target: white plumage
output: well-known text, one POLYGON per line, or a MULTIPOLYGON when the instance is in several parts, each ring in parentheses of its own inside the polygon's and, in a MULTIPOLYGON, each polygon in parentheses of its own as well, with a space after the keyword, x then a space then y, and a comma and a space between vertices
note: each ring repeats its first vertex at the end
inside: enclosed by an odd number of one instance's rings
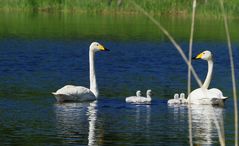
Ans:
POLYGON ((185 93, 181 93, 180 96, 179 101, 180 99, 180 104, 187 104, 187 99, 185 97, 185 93))
POLYGON ((94 61, 95 52, 102 51, 109 51, 109 50, 103 47, 103 46, 96 42, 92 42, 89 48, 89 53, 90 79, 90 89, 81 86, 67 85, 63 87, 55 92, 52 93, 56 98, 58 102, 71 101, 89 101, 97 99, 97 98, 99 94, 97 85, 95 72, 94 61))
POLYGON ((56 98, 58 102, 69 101, 86 101, 95 100, 96 98, 96 97, 92 91, 89 90, 91 89, 89 89, 81 86, 67 85, 63 87, 55 92, 52 93, 56 98))
POLYGON ((141 91, 137 91, 136 94, 136 96, 131 96, 126 98, 125 100, 127 103, 142 104, 147 104, 151 102, 152 98, 151 99, 152 91, 151 90, 147 90, 146 95, 148 96, 146 97, 141 96, 141 91))
POLYGON ((126 97, 125 101, 128 102, 135 102, 140 100, 142 95, 140 90, 139 90, 137 91, 136 92, 136 96, 134 96, 126 97))
POLYGON ((208 71, 207 76, 204 82, 204 83, 201 88, 196 89, 190 93, 187 99, 187 101, 193 104, 206 104, 219 105, 223 105, 225 100, 228 98, 226 96, 225 98, 220 90, 215 88, 209 89, 208 88, 211 81, 212 74, 213 70, 213 64, 212 55, 210 51, 204 51, 192 59, 202 59, 207 61, 208 63, 208 71))
POLYGON ((185 99, 185 95, 186 94, 182 93, 179 95, 177 92, 175 95, 174 93, 174 98, 169 100, 168 99, 168 104, 171 105, 180 105, 181 104, 182 105, 187 104, 187 100, 185 99))
POLYGON ((168 99, 168 103, 169 105, 176 104, 180 104, 179 96, 180 95, 176 93, 175 95, 174 93, 174 98, 169 100, 168 99))
POLYGON ((187 100, 194 104, 206 104, 219 105, 223 105, 225 100, 228 98, 226 97, 224 97, 222 93, 219 89, 214 88, 212 89, 208 89, 210 90, 203 88, 198 88, 191 92, 187 100))

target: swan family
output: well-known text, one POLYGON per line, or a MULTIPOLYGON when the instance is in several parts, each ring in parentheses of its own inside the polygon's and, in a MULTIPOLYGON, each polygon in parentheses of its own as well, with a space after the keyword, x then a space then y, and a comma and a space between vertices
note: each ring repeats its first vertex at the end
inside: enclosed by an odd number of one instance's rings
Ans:
POLYGON ((187 98, 186 100, 185 95, 186 94, 182 93, 179 95, 177 92, 175 95, 174 93, 174 98, 169 100, 168 99, 168 104, 171 105, 180 105, 183 104, 181 105, 187 104, 187 98))
POLYGON ((196 60, 200 59, 204 60, 208 62, 208 70, 206 78, 203 84, 200 88, 194 90, 189 94, 187 99, 183 99, 181 96, 185 96, 180 94, 180 98, 178 98, 179 95, 177 94, 174 95, 174 99, 167 100, 169 105, 174 104, 186 104, 186 103, 202 105, 224 105, 225 100, 229 97, 224 97, 222 91, 216 88, 208 89, 212 78, 213 68, 213 57, 211 52, 207 50, 203 52, 192 58, 192 59, 196 60))
MULTIPOLYGON (((204 51, 192 59, 198 60, 197 59, 207 60, 208 64, 208 72, 205 80, 203 84, 200 88, 193 90, 188 96, 186 100, 184 92, 179 95, 180 94, 175 94, 173 99, 168 100, 168 104, 185 104, 189 103, 194 104, 203 104, 218 105, 222 105, 227 98, 228 97, 224 97, 222 91, 216 88, 208 89, 211 81, 213 69, 213 60, 212 53, 209 51, 204 51)), ((90 84, 90 88, 87 88, 82 86, 66 85, 55 92, 52 92, 58 102, 73 101, 89 101, 96 100, 99 95, 98 87, 97 85, 95 71, 95 67, 94 63, 95 53, 101 51, 110 51, 98 42, 92 42, 89 48, 89 58, 90 84)), ((126 97, 125 101, 128 103, 145 104, 149 104, 152 100, 151 95, 152 97, 152 90, 147 90, 146 94, 146 98, 142 96, 141 91, 137 91, 135 96, 126 97)))
POLYGON ((128 103, 144 104, 149 104, 151 102, 152 98, 151 99, 152 94, 152 90, 148 89, 150 90, 147 90, 146 95, 146 97, 143 97, 141 93, 141 91, 137 91, 136 94, 136 96, 134 96, 126 97, 125 101, 128 103))

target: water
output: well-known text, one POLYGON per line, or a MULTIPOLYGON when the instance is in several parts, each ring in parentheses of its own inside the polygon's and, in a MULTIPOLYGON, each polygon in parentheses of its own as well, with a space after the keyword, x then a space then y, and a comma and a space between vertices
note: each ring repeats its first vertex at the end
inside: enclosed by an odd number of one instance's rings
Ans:
MULTIPOLYGON (((53 15, 43 14, 8 14, 0 14, 3 21, 0 22, 0 82, 0 145, 188 145, 188 107, 169 107, 166 102, 177 92, 186 92, 187 82, 187 68, 181 57, 174 48, 145 17, 103 16, 92 16, 90 20, 86 15, 70 15, 64 16, 57 14, 53 15), (98 40, 111 50, 110 52, 99 52, 96 56, 96 65, 97 79, 100 92, 99 100, 95 102, 57 104, 54 97, 50 93, 67 84, 81 85, 89 87, 88 50, 89 44, 94 40, 98 40), (138 88, 144 92, 150 88, 154 93, 152 105, 136 105, 126 104, 124 100, 126 96, 134 95, 138 88), (132 18, 136 18, 133 25, 132 18)), ((222 90, 225 96, 230 97, 223 108, 213 108, 206 106, 192 106, 192 112, 193 140, 195 144, 219 145, 218 135, 212 110, 216 111, 216 117, 225 131, 226 144, 231 146, 234 142, 233 104, 228 52, 220 20, 215 23, 215 29, 222 31, 211 31, 211 20, 201 20, 196 29, 201 32, 196 34, 193 54, 195 55, 206 49, 211 50, 214 54, 214 72, 211 87, 216 87, 222 90)), ((171 19, 161 18, 165 23, 187 53, 189 24, 188 19, 170 18, 171 19)), ((201 79, 204 79, 207 71, 207 63, 203 61, 195 61, 193 64, 201 79)), ((238 34, 232 31, 233 44, 237 79, 239 66, 238 61, 238 34)), ((233 30, 239 30, 233 26, 237 20, 230 22, 233 30)), ((196 80, 193 80, 193 88, 197 88, 196 80)))

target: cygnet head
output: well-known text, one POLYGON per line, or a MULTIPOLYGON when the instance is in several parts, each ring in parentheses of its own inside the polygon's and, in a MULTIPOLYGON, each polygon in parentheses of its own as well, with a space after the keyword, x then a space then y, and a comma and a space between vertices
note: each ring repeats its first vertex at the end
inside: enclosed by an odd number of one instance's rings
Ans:
POLYGON ((175 94, 174 95, 174 99, 179 99, 179 94, 177 93, 175 94))
POLYGON ((148 89, 146 93, 147 97, 151 97, 152 95, 152 90, 150 89, 148 89))
POLYGON ((198 59, 207 60, 211 60, 212 58, 212 53, 209 51, 207 50, 199 54, 195 57, 191 58, 194 59, 198 59))
POLYGON ((94 52, 103 51, 109 51, 109 50, 99 43, 97 42, 92 42, 90 46, 90 51, 94 52))
POLYGON ((142 96, 141 91, 139 89, 136 93, 137 98, 138 97, 142 96))
POLYGON ((181 93, 180 95, 180 99, 185 99, 185 93, 181 93))

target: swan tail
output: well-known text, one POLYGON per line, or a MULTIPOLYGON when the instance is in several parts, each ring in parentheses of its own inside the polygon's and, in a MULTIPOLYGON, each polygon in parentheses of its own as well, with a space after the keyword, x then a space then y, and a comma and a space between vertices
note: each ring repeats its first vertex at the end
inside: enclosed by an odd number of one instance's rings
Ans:
POLYGON ((53 95, 59 97, 64 97, 68 95, 65 94, 60 94, 53 92, 52 93, 53 95))
POLYGON ((51 93, 55 96, 66 96, 66 94, 61 94, 54 92, 51 93))
POLYGON ((60 94, 53 92, 52 93, 55 97, 57 101, 57 102, 61 102, 69 100, 67 96, 68 95, 62 94, 60 94))
POLYGON ((223 97, 222 98, 224 101, 229 98, 227 97, 223 97))

